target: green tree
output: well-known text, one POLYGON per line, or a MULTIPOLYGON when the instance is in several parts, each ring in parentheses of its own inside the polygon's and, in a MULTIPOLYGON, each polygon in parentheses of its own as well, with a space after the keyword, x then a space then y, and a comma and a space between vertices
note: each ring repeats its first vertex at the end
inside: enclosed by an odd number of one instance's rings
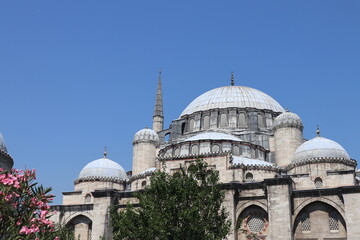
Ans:
POLYGON ((227 218, 228 214, 222 204, 224 197, 224 193, 221 189, 218 171, 208 169, 207 163, 201 160, 197 160, 186 168, 182 166, 178 172, 172 175, 169 174, 164 171, 158 171, 153 174, 151 178, 151 185, 146 187, 143 192, 139 192, 136 196, 139 200, 140 207, 136 208, 132 205, 128 205, 125 210, 111 209, 111 215, 114 240, 155 240, 191 240, 219 240, 225 238, 230 228, 231 222, 227 218))

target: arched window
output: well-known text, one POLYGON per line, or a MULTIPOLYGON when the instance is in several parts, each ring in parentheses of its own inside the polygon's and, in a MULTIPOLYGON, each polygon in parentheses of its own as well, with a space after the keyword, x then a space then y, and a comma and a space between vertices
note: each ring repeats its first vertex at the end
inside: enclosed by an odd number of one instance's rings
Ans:
POLYGON ((239 128, 246 128, 247 125, 246 116, 244 113, 240 113, 239 116, 239 128))
POLYGON ((228 127, 228 118, 227 114, 223 113, 222 115, 221 113, 220 122, 220 128, 224 128, 228 127))
POLYGON ((314 180, 314 184, 316 188, 321 188, 323 185, 322 179, 319 177, 318 177, 314 180))
POLYGON ((174 152, 175 157, 176 156, 179 156, 180 154, 180 149, 178 148, 176 148, 174 152))
POLYGON ((189 121, 188 132, 193 132, 194 130, 195 121, 196 120, 192 119, 189 121))
POLYGON ((336 231, 334 232, 339 231, 339 215, 336 211, 333 211, 329 212, 329 228, 331 232, 336 231))
POLYGON ((144 189, 146 185, 146 181, 143 181, 141 185, 142 187, 142 189, 144 189))
POLYGON ((182 123, 181 128, 181 133, 184 134, 185 132, 186 123, 184 123, 186 122, 182 123))
POLYGON ((90 203, 91 201, 91 194, 87 194, 85 197, 85 203, 90 203))
POLYGON ((198 154, 199 152, 199 147, 197 145, 193 145, 191 148, 191 154, 198 154))
POLYGON ((253 205, 251 205, 243 210, 239 216, 238 218, 237 225, 236 223, 237 227, 238 228, 243 230, 237 232, 237 236, 238 235, 236 239, 256 239, 249 236, 253 235, 261 236, 262 237, 258 239, 267 239, 268 229, 269 224, 268 219, 268 214, 261 208, 257 206, 253 205))
POLYGON ((203 129, 206 130, 210 128, 210 118, 207 114, 205 117, 204 115, 203 122, 203 129))
POLYGON ((294 239, 347 239, 346 223, 344 219, 338 210, 326 203, 320 201, 316 201, 306 205, 297 215, 294 222, 293 233, 294 231, 294 239), (324 238, 324 236, 329 236, 329 238, 324 238))
POLYGON ((233 155, 238 156, 240 156, 240 148, 238 146, 234 146, 233 149, 233 155))
POLYGON ((264 120, 262 114, 258 114, 258 127, 260 128, 264 128, 265 127, 264 120))
POLYGON ((252 173, 251 172, 247 172, 249 173, 246 173, 245 177, 245 181, 248 182, 254 182, 254 178, 252 173))
POLYGON ((164 142, 169 142, 170 138, 170 133, 167 133, 164 138, 164 142))
POLYGON ((212 152, 219 152, 220 150, 220 149, 219 145, 214 144, 212 147, 212 152))

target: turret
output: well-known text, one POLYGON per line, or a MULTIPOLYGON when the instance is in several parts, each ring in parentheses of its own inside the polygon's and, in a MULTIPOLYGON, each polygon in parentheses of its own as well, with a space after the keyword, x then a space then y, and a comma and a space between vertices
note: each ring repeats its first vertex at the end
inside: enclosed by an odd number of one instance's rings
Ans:
POLYGON ((133 146, 133 161, 132 174, 133 176, 149 169, 155 167, 156 149, 159 144, 159 138, 157 133, 153 130, 146 128, 137 132, 134 137, 133 146))
POLYGON ((159 72, 158 84, 157 88, 157 92, 155 105, 153 119, 153 129, 155 132, 159 132, 163 130, 164 119, 163 112, 163 108, 162 91, 161 72, 159 72))
POLYGON ((282 167, 287 165, 291 163, 295 151, 303 142, 303 126, 302 122, 300 118, 297 114, 286 111, 275 118, 273 127, 275 143, 275 162, 278 166, 282 167))

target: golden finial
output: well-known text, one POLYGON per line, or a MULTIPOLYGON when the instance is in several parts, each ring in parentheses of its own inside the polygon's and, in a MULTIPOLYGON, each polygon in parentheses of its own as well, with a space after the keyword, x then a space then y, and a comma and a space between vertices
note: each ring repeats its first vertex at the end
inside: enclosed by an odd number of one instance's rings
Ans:
POLYGON ((104 153, 102 154, 104 154, 104 158, 107 158, 107 147, 105 145, 104 149, 104 153))
POLYGON ((320 136, 320 129, 318 124, 317 127, 316 133, 319 138, 320 136))

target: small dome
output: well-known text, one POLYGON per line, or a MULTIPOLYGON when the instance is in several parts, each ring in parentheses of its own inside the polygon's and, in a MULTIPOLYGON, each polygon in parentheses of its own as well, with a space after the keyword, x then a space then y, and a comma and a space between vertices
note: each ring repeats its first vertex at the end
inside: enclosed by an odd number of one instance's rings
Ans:
POLYGON ((127 179, 127 175, 125 171, 122 166, 115 162, 109 159, 105 158, 100 158, 102 159, 95 160, 87 164, 81 171, 77 179, 88 178, 96 177, 101 178, 110 178, 123 179, 127 179))
POLYGON ((226 86, 211 90, 201 95, 191 102, 185 109, 180 116, 188 115, 198 111, 204 111, 218 108, 222 109, 227 108, 253 108, 263 110, 270 110, 276 112, 284 112, 284 110, 278 102, 268 95, 256 89, 248 87, 242 86, 226 86))
POLYGON ((273 126, 274 131, 275 130, 279 128, 286 127, 293 127, 298 128, 302 130, 303 128, 302 120, 301 119, 297 114, 290 112, 286 111, 275 118, 273 126))
POLYGON ((142 142, 146 141, 147 142, 159 142, 159 137, 157 133, 153 130, 148 128, 146 128, 137 132, 134 137, 133 143, 142 142))
POLYGON ((331 140, 323 137, 318 136, 306 142, 305 142, 297 148, 297 149, 294 154, 294 157, 293 161, 299 161, 308 159, 331 158, 346 159, 350 159, 349 155, 343 147, 339 144, 334 141, 331 140))
POLYGON ((4 139, 1 133, 0 134, 0 150, 6 153, 7 153, 7 150, 4 139))

